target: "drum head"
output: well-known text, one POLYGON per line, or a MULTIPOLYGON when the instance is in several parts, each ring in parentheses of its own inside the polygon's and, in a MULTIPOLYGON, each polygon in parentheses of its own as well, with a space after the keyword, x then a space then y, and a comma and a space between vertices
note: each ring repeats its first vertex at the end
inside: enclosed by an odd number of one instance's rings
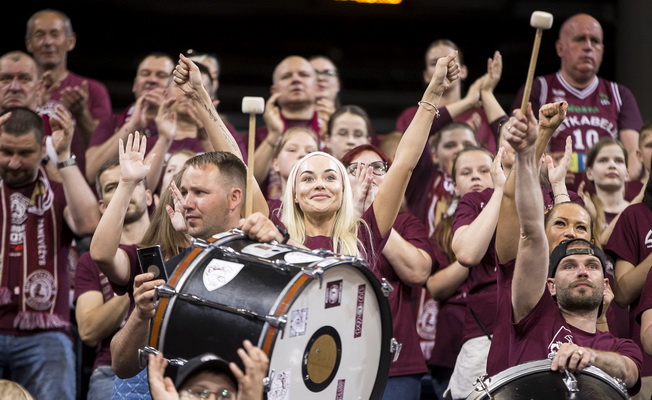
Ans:
MULTIPOLYGON (((304 399, 381 399, 388 376, 390 364, 391 329, 392 325, 389 305, 377 279, 365 266, 357 267, 344 263, 326 267, 321 278, 309 280, 284 312, 289 318, 284 330, 275 333, 270 361, 270 369, 273 373, 270 390, 267 395, 267 400, 304 399)), ((266 347, 264 340, 262 346, 266 347)))
POLYGON ((588 400, 629 399, 627 393, 617 381, 596 367, 587 367, 583 372, 573 374, 577 381, 577 392, 570 392, 564 381, 566 374, 550 370, 551 361, 546 359, 528 362, 508 369, 492 377, 485 381, 486 391, 482 390, 477 383, 475 390, 466 398, 476 400, 484 399, 507 400, 521 399, 526 400, 553 400, 557 399, 588 400))

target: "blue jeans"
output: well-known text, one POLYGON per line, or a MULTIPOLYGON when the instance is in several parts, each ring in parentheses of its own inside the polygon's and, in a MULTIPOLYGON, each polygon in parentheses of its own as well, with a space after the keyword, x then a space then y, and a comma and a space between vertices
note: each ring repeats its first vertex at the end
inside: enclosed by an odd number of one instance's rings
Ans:
POLYGON ((4 375, 5 369, 9 374, 9 379, 18 382, 28 390, 36 400, 74 400, 76 395, 76 379, 75 358, 70 338, 63 332, 44 332, 25 336, 16 336, 0 334, 0 376, 4 375))
POLYGON ((143 368, 136 376, 127 379, 115 378, 112 396, 112 399, 117 400, 151 400, 147 372, 147 368, 143 368))
POLYGON ((414 374, 410 375, 406 375, 389 377, 383 395, 382 400, 419 400, 421 395, 421 374, 414 374))
POLYGON ((110 365, 101 365, 94 370, 90 378, 87 400, 111 400, 115 378, 115 375, 110 365))

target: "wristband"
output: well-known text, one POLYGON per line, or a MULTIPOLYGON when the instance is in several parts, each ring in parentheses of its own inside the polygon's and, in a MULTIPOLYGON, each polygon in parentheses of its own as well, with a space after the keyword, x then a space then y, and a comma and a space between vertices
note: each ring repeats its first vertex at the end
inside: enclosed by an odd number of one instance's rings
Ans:
POLYGON ((283 244, 287 244, 290 238, 290 236, 287 230, 281 226, 280 225, 276 225, 277 230, 283 235, 283 240, 279 243, 283 244))
POLYGON ((57 164, 57 168, 60 169, 64 168, 69 166, 76 165, 76 157, 73 153, 67 160, 58 162, 57 164))

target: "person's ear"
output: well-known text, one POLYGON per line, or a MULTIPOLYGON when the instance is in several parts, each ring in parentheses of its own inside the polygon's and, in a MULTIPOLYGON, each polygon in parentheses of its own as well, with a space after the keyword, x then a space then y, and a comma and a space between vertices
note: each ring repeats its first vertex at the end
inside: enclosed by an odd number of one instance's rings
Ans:
POLYGON ((547 287, 552 297, 556 295, 556 290, 554 278, 547 278, 546 285, 547 283, 547 287))
POLYGON ((146 205, 150 207, 153 201, 153 197, 152 192, 150 189, 146 189, 145 193, 146 199, 146 205))
POLYGON ((561 58, 563 53, 563 43, 558 38, 555 43, 555 47, 557 55, 561 58))
POLYGON ((232 211, 236 209, 242 202, 242 189, 237 187, 232 187, 228 195, 229 206, 229 210, 232 211))
POLYGON ((585 173, 588 180, 592 181, 594 180, 593 178, 592 169, 591 167, 587 167, 585 173))
POLYGON ((468 70, 467 66, 463 65, 460 65, 459 79, 460 81, 464 81, 468 76, 468 70))

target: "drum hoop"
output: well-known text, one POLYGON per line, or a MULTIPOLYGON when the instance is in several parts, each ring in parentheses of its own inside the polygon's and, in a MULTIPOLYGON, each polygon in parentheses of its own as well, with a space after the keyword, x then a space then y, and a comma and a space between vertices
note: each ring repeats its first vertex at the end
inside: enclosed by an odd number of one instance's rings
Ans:
MULTIPOLYGON (((157 307, 157 310, 153 319, 150 340, 150 346, 154 347, 163 352, 167 329, 171 313, 176 302, 176 297, 161 299, 157 307)), ((207 248, 199 247, 194 248, 184 257, 176 268, 168 282, 169 285, 175 288, 180 287, 189 279, 189 275, 185 272, 189 270, 194 270, 196 264, 203 261, 212 251, 212 246, 207 248)), ((220 237, 219 239, 212 237, 206 241, 210 244, 220 244, 224 241, 239 235, 231 234, 229 235, 220 237)))
MULTIPOLYGON (((552 362, 550 359, 541 359, 527 362, 511 367, 485 380, 485 385, 490 389, 500 387, 514 380, 525 376, 544 371, 549 370, 552 362)), ((619 384, 617 380, 609 375, 600 368, 593 366, 588 366, 579 374, 586 373, 595 377, 607 383, 611 386, 625 394, 627 394, 626 388, 619 384)), ((483 391, 476 386, 475 392, 482 392, 483 391)))

